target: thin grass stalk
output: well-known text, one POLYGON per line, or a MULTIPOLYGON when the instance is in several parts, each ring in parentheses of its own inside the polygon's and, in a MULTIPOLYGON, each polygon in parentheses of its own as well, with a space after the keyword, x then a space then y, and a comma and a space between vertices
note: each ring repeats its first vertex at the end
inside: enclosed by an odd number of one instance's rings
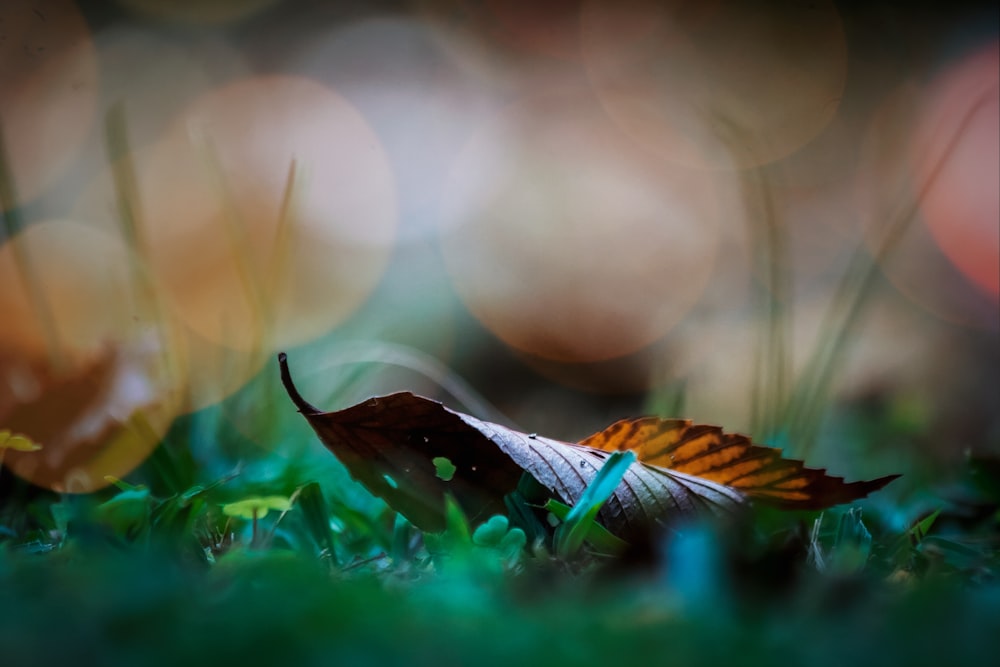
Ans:
MULTIPOLYGON (((296 230, 295 225, 297 218, 297 203, 299 176, 298 160, 293 159, 290 163, 283 192, 282 201, 269 265, 278 281, 282 281, 291 276, 289 270, 296 230)), ((285 285, 279 282, 279 288, 274 291, 279 296, 283 294, 285 285)))
POLYGON ((774 434, 779 428, 780 417, 786 403, 789 380, 789 322, 787 305, 791 296, 791 275, 788 269, 788 260, 781 216, 775 204, 773 191, 762 168, 758 167, 747 172, 744 180, 751 194, 757 196, 759 215, 750 215, 751 222, 757 220, 758 224, 751 224, 750 229, 753 240, 754 257, 757 261, 758 269, 764 276, 766 290, 761 298, 767 314, 758 338, 752 396, 752 431, 766 438, 774 434))
POLYGON ((223 207, 223 217, 232 255, 253 319, 260 326, 253 329, 255 339, 251 340, 251 349, 268 349, 273 327, 273 309, 269 292, 253 265, 254 254, 247 233, 247 225, 240 212, 215 145, 207 135, 198 133, 195 139, 210 178, 218 194, 223 207))
POLYGON ((137 288, 137 296, 141 305, 147 308, 151 323, 161 337, 169 339, 159 346, 164 367, 172 387, 179 387, 182 376, 181 363, 169 338, 173 337, 173 327, 167 307, 157 286, 151 276, 152 260, 146 231, 146 223, 142 214, 142 202, 138 185, 137 173, 128 136, 128 128, 124 104, 118 101, 105 114, 105 145, 111 165, 117 210, 117 218, 121 232, 130 250, 137 260, 132 266, 132 282, 137 288))
POLYGON ((11 243, 11 248, 17 272, 42 333, 50 364, 55 371, 63 369, 67 362, 62 345, 52 306, 39 281, 35 262, 26 244, 15 242, 15 237, 27 227, 22 217, 13 171, 11 167, 5 139, 2 119, 0 119, 0 212, 2 216, 6 242, 11 243))
MULTIPOLYGON (((763 167, 757 166, 744 169, 741 173, 744 200, 749 211, 747 216, 752 258, 758 276, 763 278, 765 288, 760 297, 766 316, 758 333, 750 391, 751 415, 751 430, 766 439, 778 430, 788 397, 790 382, 790 323, 787 305, 792 295, 792 276, 790 272, 781 214, 775 203, 774 193, 763 167)), ((746 159, 748 164, 755 164, 763 146, 751 131, 719 113, 708 113, 715 136, 737 156, 746 159)))
POLYGON ((991 100, 988 90, 971 105, 943 151, 914 197, 904 192, 892 215, 873 256, 869 256, 863 247, 858 249, 836 292, 833 302, 824 318, 821 330, 828 333, 810 359, 790 402, 786 419, 790 437, 797 446, 797 455, 806 457, 817 439, 823 412, 831 394, 834 375, 842 360, 850 332, 856 327, 871 296, 873 284, 879 273, 881 265, 898 245, 916 216, 919 204, 927 195, 976 112, 991 100))

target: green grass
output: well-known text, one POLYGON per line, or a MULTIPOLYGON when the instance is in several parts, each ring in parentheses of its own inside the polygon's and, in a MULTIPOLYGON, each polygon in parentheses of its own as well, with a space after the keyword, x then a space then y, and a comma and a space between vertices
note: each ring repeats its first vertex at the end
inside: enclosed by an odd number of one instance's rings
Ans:
MULTIPOLYGON (((870 562, 839 567, 835 556, 820 573, 799 550, 761 538, 758 526, 738 541, 708 525, 692 525, 671 535, 661 558, 640 567, 561 561, 546 555, 510 555, 447 535, 438 537, 436 555, 428 554, 413 529, 376 522, 338 534, 337 550, 357 541, 333 560, 309 536, 300 505, 256 548, 243 529, 207 563, 176 547, 191 535, 177 534, 162 542, 123 536, 120 528, 74 518, 58 544, 7 542, 0 558, 0 633, 6 665, 83 663, 153 665, 230 663, 438 665, 583 664, 990 664, 1000 624, 1000 588, 994 580, 995 556, 973 566, 921 548, 907 537, 902 554, 893 552, 894 535, 875 534, 870 562), (407 535, 386 553, 359 561, 345 557, 354 549, 369 553, 393 531, 407 535), (916 568, 905 577, 886 574, 893 557, 916 568)), ((212 521, 217 508, 207 502, 193 526, 212 521)), ((350 517, 333 514, 336 523, 350 525, 350 517)), ((777 531, 788 540, 795 532, 777 531)))
MULTIPOLYGON (((456 505, 450 506, 446 532, 426 535, 350 483, 337 462, 317 446, 293 456, 277 451, 211 480, 183 433, 212 422, 211 409, 176 428, 169 442, 126 483, 89 496, 11 495, 0 514, 0 640, 6 665, 70 663, 157 665, 234 663, 427 665, 790 664, 992 664, 1000 622, 1000 584, 997 580, 1000 476, 988 461, 971 461, 962 482, 963 503, 937 498, 933 515, 882 497, 818 514, 757 510, 740 525, 705 522, 671 527, 650 550, 627 550, 617 558, 604 557, 585 545, 560 551, 555 541, 530 542, 504 519, 471 526, 456 505)), ((278 422, 301 419, 290 409, 273 411, 278 422)), ((220 429, 215 439, 236 438, 220 429)))

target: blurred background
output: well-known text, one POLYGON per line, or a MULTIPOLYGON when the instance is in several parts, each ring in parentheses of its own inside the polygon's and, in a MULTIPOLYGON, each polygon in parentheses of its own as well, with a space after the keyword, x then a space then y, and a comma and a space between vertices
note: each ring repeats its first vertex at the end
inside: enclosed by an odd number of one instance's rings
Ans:
POLYGON ((414 0, 410 2, 4 0, 0 19, 0 429, 25 434, 43 447, 37 452, 6 451, 0 484, 87 493, 135 471, 165 441, 187 445, 209 475, 237 461, 296 460, 323 451, 280 389, 274 354, 285 349, 303 394, 324 410, 343 408, 372 395, 408 389, 505 425, 574 442, 620 418, 651 413, 721 425, 853 478, 905 472, 895 494, 946 481, 967 454, 1000 454, 1000 52, 996 3, 639 1, 635 2, 414 0))

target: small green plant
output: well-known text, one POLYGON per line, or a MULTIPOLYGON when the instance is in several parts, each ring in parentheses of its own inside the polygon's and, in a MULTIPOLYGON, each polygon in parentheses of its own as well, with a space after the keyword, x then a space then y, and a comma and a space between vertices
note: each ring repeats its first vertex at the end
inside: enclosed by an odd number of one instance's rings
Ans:
MULTIPOLYGON (((636 459, 636 454, 632 451, 610 453, 606 461, 579 500, 565 515, 559 517, 562 521, 555 533, 555 551, 558 556, 565 559, 576 555, 586 540, 596 540, 598 548, 614 550, 621 545, 608 538, 609 532, 598 530, 602 527, 595 522, 599 510, 619 485, 628 469, 636 459)), ((559 503, 550 500, 547 509, 561 513, 559 503)))
POLYGON ((252 521, 252 537, 251 542, 252 546, 260 544, 262 540, 259 530, 259 521, 266 517, 271 511, 277 511, 282 516, 292 508, 292 499, 281 496, 251 496, 242 500, 225 504, 222 508, 225 515, 231 517, 252 521))
POLYGON ((423 538, 428 553, 436 568, 446 572, 475 570, 498 574, 516 569, 522 561, 527 540, 523 529, 511 526, 507 517, 502 515, 491 516, 473 530, 461 509, 452 497, 446 497, 446 529, 439 533, 424 533, 423 538))

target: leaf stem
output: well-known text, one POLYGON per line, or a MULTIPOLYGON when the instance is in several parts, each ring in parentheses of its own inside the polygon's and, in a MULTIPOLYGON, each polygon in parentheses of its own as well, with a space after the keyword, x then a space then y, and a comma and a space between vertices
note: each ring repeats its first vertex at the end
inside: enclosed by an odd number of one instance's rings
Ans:
POLYGON ((278 359, 282 383, 294 404, 303 415, 313 415, 320 414, 321 411, 304 399, 299 392, 293 382, 288 365, 286 352, 279 352, 278 359))

